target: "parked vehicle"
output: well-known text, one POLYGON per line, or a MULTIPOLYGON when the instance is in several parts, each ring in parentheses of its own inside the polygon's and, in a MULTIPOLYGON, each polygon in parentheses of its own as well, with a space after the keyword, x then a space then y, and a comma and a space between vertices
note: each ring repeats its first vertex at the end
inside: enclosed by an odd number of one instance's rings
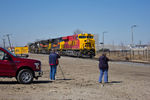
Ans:
POLYGON ((25 57, 27 58, 28 56, 28 47, 26 46, 24 47, 14 47, 14 52, 16 56, 25 57))
POLYGON ((18 57, 14 54, 8 50, 4 48, 1 48, 0 46, 0 77, 8 77, 10 78, 15 77, 18 82, 20 83, 27 84, 32 82, 34 78, 38 79, 38 77, 41 77, 43 73, 41 70, 41 62, 39 60, 29 59, 22 58, 18 57))

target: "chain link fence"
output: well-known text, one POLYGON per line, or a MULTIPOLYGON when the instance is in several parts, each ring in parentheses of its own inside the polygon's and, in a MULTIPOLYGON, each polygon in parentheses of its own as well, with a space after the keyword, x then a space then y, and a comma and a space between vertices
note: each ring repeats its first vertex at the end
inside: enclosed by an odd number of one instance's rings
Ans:
MULTIPOLYGON (((114 60, 118 60, 133 61, 143 61, 150 62, 150 49, 145 49, 147 50, 121 50, 107 51, 105 52, 110 59, 114 60)), ((98 57, 104 52, 100 51, 98 52, 97 53, 97 57, 98 57)))

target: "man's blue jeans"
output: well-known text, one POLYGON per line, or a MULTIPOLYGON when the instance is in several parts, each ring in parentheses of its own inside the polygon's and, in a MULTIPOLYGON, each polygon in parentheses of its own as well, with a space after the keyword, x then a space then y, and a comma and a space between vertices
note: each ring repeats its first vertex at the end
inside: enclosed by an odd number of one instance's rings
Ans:
POLYGON ((99 81, 101 84, 103 75, 104 73, 104 83, 107 83, 108 81, 108 69, 100 69, 100 72, 99 81))
POLYGON ((55 76, 57 68, 57 65, 50 65, 50 80, 55 80, 55 76))

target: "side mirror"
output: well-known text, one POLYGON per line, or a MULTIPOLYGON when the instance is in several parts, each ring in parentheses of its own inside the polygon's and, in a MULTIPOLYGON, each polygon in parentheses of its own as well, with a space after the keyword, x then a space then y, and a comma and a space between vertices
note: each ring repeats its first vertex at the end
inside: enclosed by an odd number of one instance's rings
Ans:
POLYGON ((26 58, 30 57, 28 56, 30 55, 26 55, 26 58))

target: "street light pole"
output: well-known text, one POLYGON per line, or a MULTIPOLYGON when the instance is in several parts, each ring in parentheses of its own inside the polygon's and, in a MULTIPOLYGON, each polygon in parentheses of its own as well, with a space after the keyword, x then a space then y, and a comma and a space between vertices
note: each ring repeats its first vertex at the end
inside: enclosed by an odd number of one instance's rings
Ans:
POLYGON ((134 46, 134 42, 133 33, 133 28, 138 26, 136 25, 132 25, 131 28, 132 37, 131 35, 132 39, 131 37, 132 40, 130 41, 132 41, 131 46, 134 46))

